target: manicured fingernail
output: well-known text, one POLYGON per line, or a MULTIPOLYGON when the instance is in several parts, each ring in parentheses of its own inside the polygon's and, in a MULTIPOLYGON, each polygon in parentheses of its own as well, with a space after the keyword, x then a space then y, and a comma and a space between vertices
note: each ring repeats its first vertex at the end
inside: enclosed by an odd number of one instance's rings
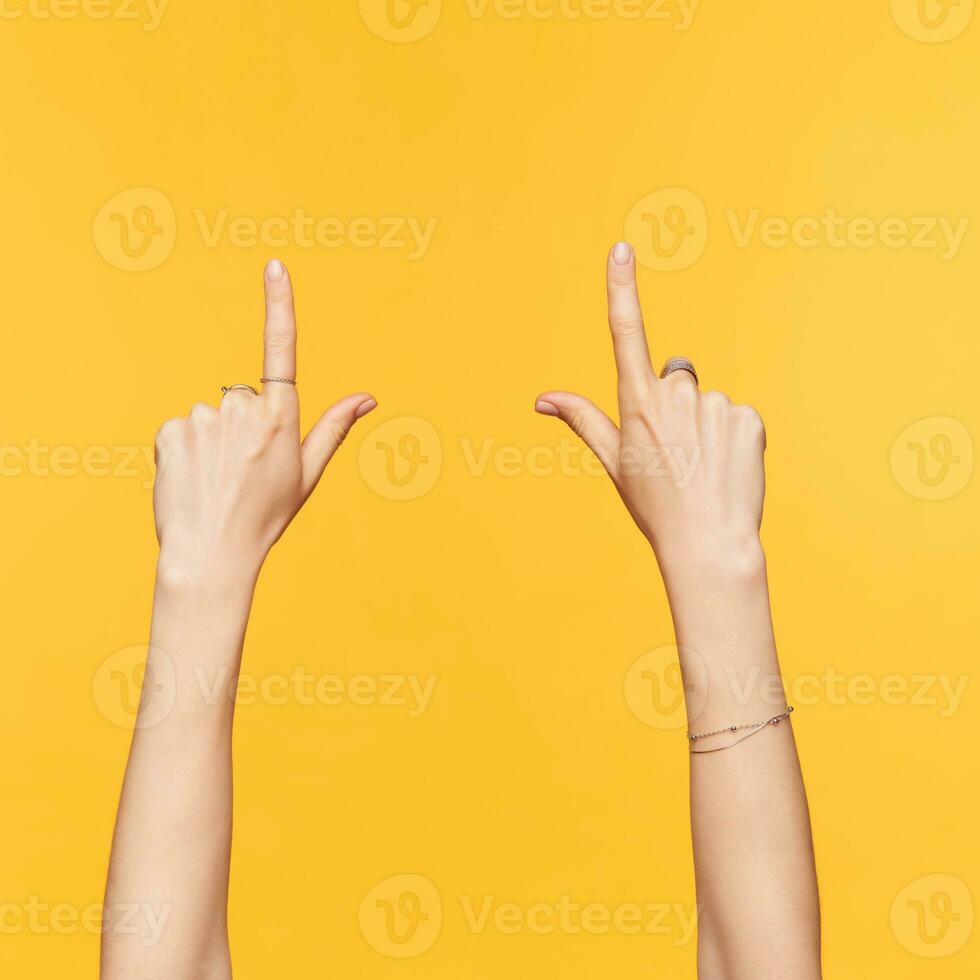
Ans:
POLYGON ((355 414, 355 418, 359 419, 366 415, 378 407, 378 402, 372 398, 359 406, 355 414))
POLYGON ((549 402, 539 399, 535 405, 535 411, 542 415, 558 417, 559 411, 556 406, 549 402))
POLYGON ((632 256, 632 248, 627 242, 618 242, 613 249, 613 258, 615 263, 619 265, 624 265, 628 264, 632 256))
POLYGON ((285 268, 282 262, 278 259, 272 259, 267 263, 266 270, 266 276, 271 281, 279 281, 283 279, 285 272, 285 268))

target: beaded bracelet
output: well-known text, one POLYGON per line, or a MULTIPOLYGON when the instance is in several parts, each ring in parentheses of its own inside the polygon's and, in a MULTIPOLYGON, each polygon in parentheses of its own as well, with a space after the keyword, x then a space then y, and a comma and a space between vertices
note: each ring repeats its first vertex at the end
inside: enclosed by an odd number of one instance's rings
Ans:
POLYGON ((700 734, 688 734, 692 754, 704 754, 723 750, 733 747, 768 726, 778 725, 782 721, 788 719, 795 709, 791 705, 787 711, 763 722, 734 726, 700 734), (695 749, 694 745, 697 741, 719 735, 738 732, 743 730, 749 730, 746 735, 727 745, 711 749, 695 749))

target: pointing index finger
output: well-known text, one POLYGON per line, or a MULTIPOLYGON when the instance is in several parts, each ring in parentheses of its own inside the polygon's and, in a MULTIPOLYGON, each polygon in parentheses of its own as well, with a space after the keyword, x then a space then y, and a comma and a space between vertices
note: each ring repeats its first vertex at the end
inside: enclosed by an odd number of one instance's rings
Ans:
POLYGON ((634 249, 626 242, 618 242, 608 256, 607 276, 609 323, 612 334, 615 357, 621 385, 625 389, 634 391, 643 387, 653 378, 653 374, 636 283, 636 263, 634 249))
MULTIPOLYGON (((266 311, 264 335, 264 354, 263 377, 295 381, 297 368, 296 361, 296 347, 297 333, 293 294, 290 277, 283 263, 276 258, 267 263, 264 276, 266 311)), ((275 384, 267 386, 271 396, 276 399, 296 396, 292 385, 275 384)))

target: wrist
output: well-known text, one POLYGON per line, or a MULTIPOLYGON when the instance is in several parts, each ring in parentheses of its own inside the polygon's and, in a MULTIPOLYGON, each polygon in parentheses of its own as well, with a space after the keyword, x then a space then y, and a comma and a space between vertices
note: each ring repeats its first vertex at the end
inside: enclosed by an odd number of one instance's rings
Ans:
POLYGON ((676 599, 680 601, 693 600, 714 589, 730 589, 741 590, 759 587, 767 590, 767 569, 764 549, 757 533, 739 539, 711 540, 695 545, 655 547, 655 553, 672 602, 676 599))
POLYGON ((222 554, 193 554, 163 547, 160 553, 157 565, 157 590, 173 596, 204 595, 252 595, 262 564, 262 558, 250 555, 233 556, 222 554))

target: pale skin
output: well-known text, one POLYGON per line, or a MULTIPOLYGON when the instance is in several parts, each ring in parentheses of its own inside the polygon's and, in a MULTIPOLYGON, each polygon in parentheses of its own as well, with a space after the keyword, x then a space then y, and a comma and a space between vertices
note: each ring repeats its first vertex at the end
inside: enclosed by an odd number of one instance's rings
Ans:
MULTIPOLYGON (((619 426, 584 396, 556 390, 538 396, 537 411, 563 419, 600 457, 635 522, 653 547, 667 591, 679 650, 691 731, 699 733, 762 722, 786 711, 770 611, 766 563, 760 535, 765 487, 765 431, 759 413, 715 391, 700 393, 693 375, 681 369, 661 381, 653 370, 636 283, 635 254, 627 243, 618 243, 609 254, 607 269, 609 320, 618 375, 619 426)), ((819 903, 807 800, 791 724, 785 720, 736 743, 746 732, 726 733, 694 743, 697 749, 718 749, 691 756, 691 816, 699 915, 698 967, 700 980, 816 980, 821 976, 819 903)))
MULTIPOLYGON (((198 405, 187 418, 171 420, 160 429, 154 506, 160 549, 146 682, 118 813, 107 888, 101 980, 224 980, 232 976, 227 927, 227 903, 231 845, 233 697, 206 698, 217 677, 234 689, 256 580, 268 552, 315 489, 326 466, 355 422, 377 406, 368 393, 349 396, 333 406, 301 441, 297 390, 289 384, 269 384, 260 396, 232 390, 218 408, 198 405)), ((716 393, 701 394, 686 371, 660 382, 652 369, 637 293, 633 252, 621 242, 608 262, 609 311, 619 382, 619 427, 583 396, 551 391, 538 397, 537 411, 563 418, 603 460, 631 515, 652 544, 665 582, 677 636, 692 728, 702 731, 759 721, 785 710, 771 622, 764 555, 759 537, 764 493, 764 429, 757 413, 716 393)), ((737 746, 692 758, 691 812, 699 906, 699 976, 704 980, 812 980, 820 977, 819 912, 807 805, 791 725, 769 726, 737 746)), ((275 261, 267 267, 264 377, 296 379, 296 325, 289 274, 275 261)), ((726 735, 706 740, 706 747, 725 747, 726 735)))
MULTIPOLYGON (((157 438, 158 473, 153 502, 160 548, 147 677, 118 813, 108 880, 101 977, 105 980, 217 980, 232 977, 226 917, 232 819, 231 741, 234 704, 232 696, 206 697, 216 679, 226 679, 226 692, 232 690, 239 671, 245 631, 257 577, 268 552, 315 489, 327 465, 355 422, 377 406, 369 393, 353 394, 331 406, 301 441, 298 392, 291 384, 271 383, 257 396, 237 389, 226 394, 219 407, 196 405, 188 417, 165 422, 157 438), (160 719, 159 697, 174 701, 160 719)), ((264 378, 296 379, 296 323, 290 278, 282 264, 273 260, 265 271, 264 378)))

